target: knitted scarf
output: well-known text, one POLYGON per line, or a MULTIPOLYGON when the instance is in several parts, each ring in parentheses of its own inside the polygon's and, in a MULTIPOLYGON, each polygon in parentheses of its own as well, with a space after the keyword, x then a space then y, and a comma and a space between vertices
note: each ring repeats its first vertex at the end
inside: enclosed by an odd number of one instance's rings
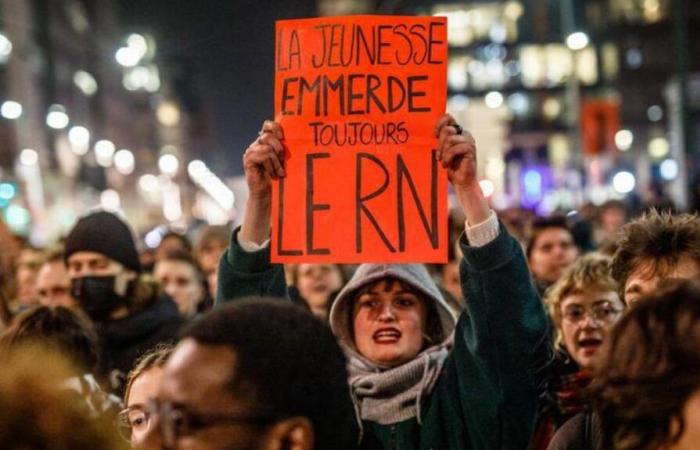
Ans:
POLYGON ((348 368, 351 391, 359 418, 381 424, 390 424, 416 417, 419 423, 421 422, 421 403, 424 397, 431 392, 438 378, 449 351, 450 345, 444 343, 425 350, 415 358, 404 364, 393 368, 383 369, 378 365, 372 363, 358 355, 353 351, 347 352, 349 360, 348 368))

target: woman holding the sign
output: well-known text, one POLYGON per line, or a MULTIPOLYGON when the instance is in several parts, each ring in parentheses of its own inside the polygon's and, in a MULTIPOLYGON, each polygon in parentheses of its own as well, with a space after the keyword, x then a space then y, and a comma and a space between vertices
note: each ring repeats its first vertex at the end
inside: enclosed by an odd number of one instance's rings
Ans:
MULTIPOLYGON (((475 142, 448 114, 436 123, 437 157, 455 189, 467 219, 460 244, 464 255, 460 268, 462 288, 469 301, 466 312, 456 319, 422 264, 362 264, 336 300, 330 313, 330 324, 349 358, 349 380, 361 430, 360 449, 526 449, 535 419, 537 399, 535 370, 546 358, 548 344, 544 311, 530 278, 520 245, 507 232, 490 209, 477 183, 475 142)), ((220 263, 218 302, 253 295, 287 296, 282 267, 269 263, 271 181, 284 175, 284 133, 278 123, 266 121, 258 139, 245 152, 244 163, 250 194, 242 227, 234 233, 229 248, 220 263)))

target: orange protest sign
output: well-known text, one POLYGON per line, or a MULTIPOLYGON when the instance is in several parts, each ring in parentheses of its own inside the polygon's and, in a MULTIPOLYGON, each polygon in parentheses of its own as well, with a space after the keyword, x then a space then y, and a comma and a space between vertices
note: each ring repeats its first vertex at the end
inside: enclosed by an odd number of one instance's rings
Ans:
POLYGON ((272 232, 272 261, 277 262, 447 262, 447 178, 435 158, 436 139, 433 127, 446 106, 447 19, 438 17, 352 16, 278 21, 276 27, 275 117, 284 130, 285 176, 273 185, 272 232))

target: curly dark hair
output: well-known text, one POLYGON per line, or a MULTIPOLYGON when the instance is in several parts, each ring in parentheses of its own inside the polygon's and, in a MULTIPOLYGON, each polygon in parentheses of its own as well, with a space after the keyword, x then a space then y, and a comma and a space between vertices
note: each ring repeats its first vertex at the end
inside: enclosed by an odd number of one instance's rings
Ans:
POLYGON ((356 420, 347 379, 346 360, 329 327, 306 310, 285 300, 266 298, 249 298, 219 306, 188 325, 182 332, 181 338, 192 338, 200 344, 228 346, 236 356, 235 374, 230 383, 230 390, 243 397, 255 400, 255 404, 264 411, 273 411, 278 415, 307 417, 313 425, 315 449, 353 449, 357 443, 356 420))
MULTIPOLYGON (((690 257, 700 268, 700 216, 691 214, 673 214, 652 209, 642 216, 630 222, 622 228, 618 242, 618 247, 613 257, 612 268, 613 277, 619 282, 622 291, 629 276, 642 265, 650 264, 649 268, 651 272, 662 275, 673 268, 682 257, 690 257)), ((621 295, 624 299, 624 291, 621 295)))
POLYGON ((686 280, 674 280, 655 293, 640 300, 618 323, 611 334, 605 360, 591 388, 595 409, 599 415, 603 431, 604 448, 619 450, 634 450, 644 448, 663 448, 678 441, 684 432, 683 408, 687 401, 700 387, 700 293, 700 284, 686 280))
POLYGON ((56 350, 67 358, 80 369, 93 371, 98 364, 98 338, 92 322, 84 313, 64 307, 35 306, 16 317, 12 324, 0 338, 0 348, 7 350, 21 344, 40 344, 56 350))

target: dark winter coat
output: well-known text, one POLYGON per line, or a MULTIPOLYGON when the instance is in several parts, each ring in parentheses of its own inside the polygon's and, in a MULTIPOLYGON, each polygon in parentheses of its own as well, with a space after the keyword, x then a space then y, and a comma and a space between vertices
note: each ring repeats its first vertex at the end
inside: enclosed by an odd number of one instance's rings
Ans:
MULTIPOLYGON (((388 425, 364 422, 361 449, 434 450, 522 450, 527 448, 535 420, 537 404, 537 383, 535 372, 547 359, 549 346, 545 313, 532 283, 520 244, 501 225, 499 237, 483 247, 470 247, 463 235, 460 243, 464 256, 460 268, 463 292, 469 301, 456 326, 454 344, 435 386, 425 400, 421 418, 422 425, 414 418, 388 425)), ((250 253, 241 250, 234 232, 229 249, 222 257, 219 269, 219 287, 217 303, 251 295, 287 297, 283 267, 270 265, 270 248, 250 253)))
POLYGON ((183 321, 174 302, 167 296, 161 295, 154 302, 144 309, 133 313, 123 318, 96 324, 96 328, 100 342, 100 359, 98 376, 103 379, 103 384, 108 386, 111 392, 121 396, 127 374, 133 367, 136 360, 146 352, 161 343, 174 343, 183 321))

